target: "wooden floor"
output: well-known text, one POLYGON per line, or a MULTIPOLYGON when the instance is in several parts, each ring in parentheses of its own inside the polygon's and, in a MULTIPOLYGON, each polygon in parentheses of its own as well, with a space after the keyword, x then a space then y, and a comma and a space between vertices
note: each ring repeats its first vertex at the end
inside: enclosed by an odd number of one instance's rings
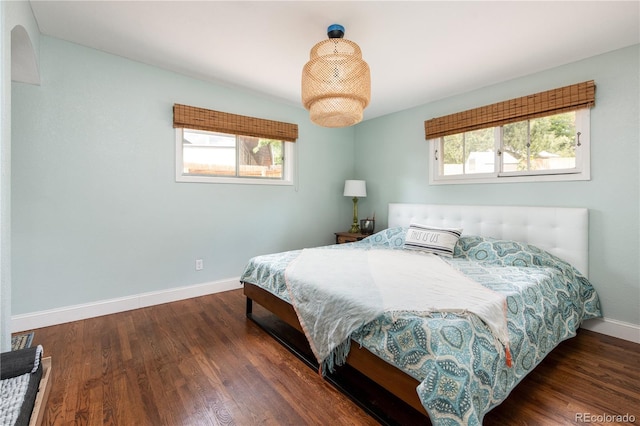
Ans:
MULTIPOLYGON (((373 425, 378 424, 349 399, 334 389, 309 368, 244 316, 245 301, 240 289, 227 292, 35 330, 34 344, 43 344, 46 356, 52 356, 53 382, 44 419, 45 425, 306 425, 373 425)), ((584 412, 592 415, 635 415, 635 424, 640 424, 640 345, 582 330, 577 337, 561 344, 528 376, 518 385, 509 398, 485 417, 485 425, 511 425, 584 424, 577 416, 584 412)))

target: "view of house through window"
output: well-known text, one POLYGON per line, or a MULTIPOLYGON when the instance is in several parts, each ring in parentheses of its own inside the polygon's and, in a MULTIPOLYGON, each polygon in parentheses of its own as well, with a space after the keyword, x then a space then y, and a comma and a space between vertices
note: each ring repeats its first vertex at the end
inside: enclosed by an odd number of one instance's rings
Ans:
POLYGON ((588 141, 588 131, 580 140, 581 130, 588 125, 588 108, 507 124, 500 126, 444 136, 435 141, 434 159, 437 172, 435 178, 456 178, 490 176, 519 176, 549 174, 568 174, 581 172, 581 161, 586 161, 588 152, 584 156, 580 151, 588 141))
POLYGON ((469 174, 493 172, 494 168, 495 147, 494 130, 492 128, 462 133, 443 137, 442 145, 444 169, 442 174, 447 175, 469 174))
POLYGON ((191 176, 249 178, 270 179, 284 179, 284 143, 279 140, 194 130, 184 129, 182 133, 182 174, 191 176))
MULTIPOLYGON (((503 168, 504 171, 551 170, 573 169, 576 165, 576 128, 575 123, 576 111, 564 113, 510 124, 503 126, 503 155, 511 155, 516 162, 503 168)), ((505 158, 502 163, 506 163, 505 158)))

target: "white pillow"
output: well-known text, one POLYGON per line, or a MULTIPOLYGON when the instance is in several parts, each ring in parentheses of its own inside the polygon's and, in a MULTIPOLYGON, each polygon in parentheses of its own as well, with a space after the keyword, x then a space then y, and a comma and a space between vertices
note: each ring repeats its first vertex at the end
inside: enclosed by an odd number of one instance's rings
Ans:
POLYGON ((417 250, 449 257, 453 257, 454 248, 462 233, 462 229, 452 228, 442 228, 417 224, 411 223, 406 233, 404 247, 408 249, 417 250))

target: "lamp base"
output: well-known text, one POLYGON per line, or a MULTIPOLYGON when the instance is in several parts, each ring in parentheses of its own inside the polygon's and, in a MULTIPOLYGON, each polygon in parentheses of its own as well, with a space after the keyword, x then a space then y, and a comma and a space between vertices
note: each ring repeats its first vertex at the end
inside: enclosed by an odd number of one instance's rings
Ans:
POLYGON ((360 228, 358 222, 358 212, 357 207, 358 199, 357 197, 353 197, 352 202, 353 200, 353 220, 351 228, 349 232, 352 233, 360 233, 360 228))

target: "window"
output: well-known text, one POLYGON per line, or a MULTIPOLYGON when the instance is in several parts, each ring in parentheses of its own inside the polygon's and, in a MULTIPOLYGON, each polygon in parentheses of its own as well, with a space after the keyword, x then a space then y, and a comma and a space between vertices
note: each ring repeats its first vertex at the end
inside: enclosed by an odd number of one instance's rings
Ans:
POLYGON ((431 141, 431 157, 432 183, 488 182, 507 177, 530 177, 522 180, 589 180, 589 152, 588 127, 589 109, 583 110, 507 124, 503 126, 466 132, 442 137, 431 141), (542 175, 548 177, 539 179, 542 175))
POLYGON ((177 180, 183 182, 217 182, 291 184, 292 180, 292 161, 286 161, 293 157, 293 144, 271 139, 179 128, 176 132, 176 138, 177 180))
POLYGON ((174 126, 176 130, 176 181, 183 182, 241 183, 260 184, 293 185, 294 153, 294 143, 298 132, 297 125, 221 112, 177 104, 174 107, 174 126))
POLYGON ((593 104, 595 87, 591 81, 496 104, 435 119, 425 122, 426 135, 430 146, 430 184, 530 181, 589 180, 590 176, 589 132, 590 108, 593 104), (575 101, 582 97, 581 103, 575 101))

